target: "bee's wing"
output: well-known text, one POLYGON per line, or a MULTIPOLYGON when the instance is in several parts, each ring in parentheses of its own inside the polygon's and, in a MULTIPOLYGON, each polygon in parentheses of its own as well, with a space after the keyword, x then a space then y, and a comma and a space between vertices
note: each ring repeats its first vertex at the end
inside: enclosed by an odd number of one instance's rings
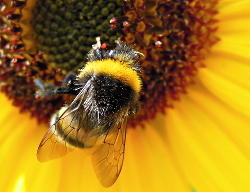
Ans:
POLYGON ((68 107, 64 107, 60 110, 54 115, 54 121, 51 126, 43 138, 38 148, 37 153, 37 157, 39 161, 43 162, 64 156, 65 155, 76 148, 84 148, 83 142, 86 136, 90 131, 87 127, 83 125, 86 120, 87 116, 87 112, 82 109, 82 104, 86 99, 87 92, 92 90, 86 89, 89 88, 85 86, 76 97, 72 103, 68 107))
POLYGON ((121 171, 123 163, 124 158, 125 144, 126 137, 127 119, 127 114, 114 120, 107 134, 102 135, 93 133, 90 133, 84 144, 91 146, 95 143, 94 147, 85 149, 90 155, 92 152, 92 163, 96 174, 101 184, 105 187, 109 187, 114 184, 118 177, 121 171))
POLYGON ((67 146, 67 144, 64 140, 64 139, 59 136, 56 132, 56 124, 52 125, 43 138, 38 148, 37 153, 37 158, 40 162, 44 162, 61 157, 63 156, 74 149, 75 148, 67 146))

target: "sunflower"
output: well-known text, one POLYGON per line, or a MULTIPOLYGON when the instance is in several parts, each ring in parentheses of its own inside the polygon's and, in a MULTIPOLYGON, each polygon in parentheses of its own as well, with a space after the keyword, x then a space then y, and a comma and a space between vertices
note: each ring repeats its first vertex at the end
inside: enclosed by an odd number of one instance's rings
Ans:
MULTIPOLYGON (((50 1, 40 1, 34 6, 31 1, 9 1, 5 0, 0 2, 1 10, 0 28, 1 48, 0 52, 1 58, 0 72, 1 88, 0 102, 3 106, 0 117, 1 127, 0 143, 1 191, 132 191, 229 191, 248 191, 250 174, 250 147, 249 143, 250 133, 247 128, 250 122, 249 61, 249 23, 250 15, 248 9, 250 5, 249 0, 235 1, 224 0, 203 2, 197 1, 144 1, 134 0, 110 3, 102 9, 102 15, 94 16, 88 11, 90 6, 95 12, 101 12, 88 1, 84 4, 78 2, 57 0, 55 5, 50 1), (83 155, 81 150, 75 151, 62 158, 44 163, 38 162, 35 154, 41 139, 48 128, 47 124, 39 123, 48 121, 51 114, 61 106, 68 98, 60 96, 39 101, 34 98, 35 87, 33 79, 38 77, 58 85, 67 71, 75 71, 80 65, 84 65, 85 54, 80 54, 88 51, 94 37, 86 33, 79 22, 83 18, 88 18, 87 31, 98 25, 90 34, 101 30, 101 38, 110 44, 118 37, 127 42, 135 45, 135 49, 144 53, 146 59, 142 64, 143 91, 141 95, 142 108, 138 117, 131 119, 130 127, 127 132, 126 152, 123 169, 116 183, 108 189, 104 189, 97 180, 89 159, 83 155), (70 40, 53 36, 57 28, 56 24, 50 25, 50 18, 58 9, 64 13, 65 19, 58 31, 62 37, 67 36, 70 40), (84 11, 74 15, 70 9, 84 11), (40 34, 52 34, 47 40, 40 34), (52 45, 60 45, 60 49, 54 49, 52 45), (109 30, 109 19, 114 30, 109 30), (54 26, 48 32, 46 25, 54 26), (65 4, 69 5, 69 11, 65 10, 65 4), (72 25, 76 30, 70 33, 72 25), (78 42, 88 42, 82 46, 78 42), (69 69, 67 63, 74 67, 69 69), (72 38, 77 36, 77 42, 72 38), (74 47, 80 47, 79 52, 74 47), (46 22, 42 19, 46 15, 46 22), (77 56, 72 59, 71 54, 77 56), (68 23, 74 23, 68 27, 68 23), (79 36, 82 32, 85 36, 79 36)), ((61 23, 62 15, 56 13, 57 17, 52 19, 61 23)), ((103 7, 101 1, 97 5, 103 7)))

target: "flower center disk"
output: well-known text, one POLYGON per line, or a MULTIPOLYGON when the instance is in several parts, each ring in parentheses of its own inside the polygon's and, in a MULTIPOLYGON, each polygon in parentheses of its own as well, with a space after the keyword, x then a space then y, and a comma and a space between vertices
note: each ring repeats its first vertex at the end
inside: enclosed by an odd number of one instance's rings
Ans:
POLYGON ((34 29, 34 36, 38 43, 38 49, 44 52, 47 56, 50 63, 55 63, 56 67, 64 69, 68 71, 75 71, 78 69, 83 67, 86 61, 87 52, 92 48, 91 46, 96 43, 95 37, 100 36, 103 43, 114 44, 114 41, 119 37, 116 31, 110 28, 109 21, 111 18, 119 16, 123 13, 120 1, 112 0, 107 1, 103 0, 86 0, 82 2, 71 0, 58 0, 54 1, 48 0, 38 0, 33 11, 34 17, 32 21, 32 25, 34 29))

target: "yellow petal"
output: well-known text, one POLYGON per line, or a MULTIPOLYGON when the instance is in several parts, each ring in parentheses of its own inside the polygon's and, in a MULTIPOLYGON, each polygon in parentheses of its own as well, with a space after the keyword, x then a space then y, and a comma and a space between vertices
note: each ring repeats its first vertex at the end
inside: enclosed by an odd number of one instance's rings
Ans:
POLYGON ((249 0, 243 0, 239 1, 231 0, 219 0, 218 9, 220 14, 218 16, 219 19, 222 20, 232 20, 242 18, 242 17, 245 18, 250 16, 249 10, 249 6, 250 4, 249 0))
MULTIPOLYGON (((243 88, 247 90, 250 90, 250 85, 249 81, 250 75, 250 66, 248 62, 250 58, 246 58, 239 56, 236 54, 219 51, 217 51, 205 61, 210 65, 207 65, 205 70, 208 69, 214 73, 218 76, 228 81, 232 82, 238 86, 243 88)), ((202 74, 200 74, 200 78, 203 79, 202 74)), ((203 72, 203 69, 199 70, 203 72)))
MULTIPOLYGON (((189 191, 190 187, 188 183, 182 178, 182 173, 179 171, 175 161, 173 161, 171 151, 165 143, 161 135, 157 133, 154 126, 148 124, 145 129, 143 128, 132 129, 128 131, 127 138, 127 144, 125 160, 124 167, 122 174, 122 179, 124 174, 127 181, 130 179, 129 185, 131 185, 131 189, 135 189, 132 191, 160 191, 163 189, 170 191, 189 191)), ((161 126, 166 126, 165 122, 162 122, 161 126)))
POLYGON ((248 179, 250 177, 249 150, 249 145, 247 141, 249 141, 250 135, 247 130, 250 122, 249 118, 240 114, 220 101, 199 84, 191 87, 188 91, 188 95, 181 97, 181 102, 176 105, 174 109, 168 111, 167 121, 168 121, 167 135, 169 135, 169 142, 181 170, 183 170, 184 174, 187 179, 194 187, 198 191, 246 191, 250 186, 248 179))
POLYGON ((200 76, 202 76, 201 80, 203 84, 207 87, 207 89, 215 95, 220 99, 220 102, 222 102, 234 109, 237 110, 240 115, 244 115, 250 117, 250 110, 249 112, 250 104, 250 91, 244 88, 239 86, 233 82, 227 80, 221 77, 213 72, 209 70, 200 70, 199 75, 200 76))

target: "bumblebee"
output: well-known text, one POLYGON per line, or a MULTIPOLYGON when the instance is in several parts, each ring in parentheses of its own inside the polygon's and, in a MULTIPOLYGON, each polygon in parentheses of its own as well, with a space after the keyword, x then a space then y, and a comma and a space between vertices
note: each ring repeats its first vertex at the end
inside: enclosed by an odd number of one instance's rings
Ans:
POLYGON ((43 138, 38 148, 37 155, 38 160, 42 162, 61 157, 65 155, 76 148, 83 149, 87 155, 91 155, 92 162, 96 175, 100 182, 105 187, 109 187, 113 185, 117 179, 121 171, 124 157, 127 122, 129 116, 138 112, 139 108, 139 93, 142 86, 139 63, 142 60, 143 54, 134 50, 131 46, 123 42, 117 41, 115 47, 106 47, 102 45, 98 37, 97 42, 88 53, 88 61, 83 69, 79 70, 79 76, 71 73, 66 76, 61 86, 55 88, 52 86, 43 86, 40 81, 35 82, 42 88, 37 92, 37 96, 43 97, 58 94, 71 94, 75 95, 74 100, 68 105, 64 106, 52 116, 49 129, 43 138))

